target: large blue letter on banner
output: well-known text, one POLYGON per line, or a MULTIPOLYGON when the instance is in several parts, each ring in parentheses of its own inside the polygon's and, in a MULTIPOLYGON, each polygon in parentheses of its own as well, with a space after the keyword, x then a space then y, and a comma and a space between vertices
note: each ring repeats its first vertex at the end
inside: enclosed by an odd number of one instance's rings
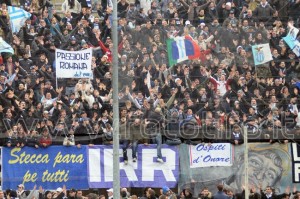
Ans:
POLYGON ((20 148, 10 148, 2 147, 2 171, 3 175, 2 182, 2 189, 15 189, 20 184, 24 184, 27 189, 32 189, 36 184, 46 189, 55 189, 64 185, 68 188, 84 189, 88 188, 87 171, 87 164, 86 147, 82 146, 81 148, 74 147, 53 146, 43 149, 37 149, 28 147, 20 148))

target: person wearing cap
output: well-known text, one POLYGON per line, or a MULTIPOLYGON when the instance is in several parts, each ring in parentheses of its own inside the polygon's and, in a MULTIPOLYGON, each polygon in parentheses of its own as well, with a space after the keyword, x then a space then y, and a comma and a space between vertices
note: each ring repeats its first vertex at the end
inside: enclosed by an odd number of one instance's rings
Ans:
POLYGON ((87 42, 86 40, 85 42, 84 38, 82 41, 81 39, 81 50, 83 50, 89 48, 89 46, 87 42))
POLYGON ((79 50, 80 48, 80 46, 77 41, 77 39, 74 35, 70 37, 70 40, 68 44, 67 42, 68 46, 67 44, 67 49, 71 49, 71 48, 75 50, 79 50))
POLYGON ((26 194, 25 187, 23 184, 19 184, 17 187, 16 194, 17 192, 17 197, 20 199, 29 199, 33 198, 34 194, 36 190, 36 186, 35 184, 33 188, 30 192, 29 195, 26 194))
MULTIPOLYGON (((163 186, 161 190, 161 194, 162 192, 163 196, 167 196, 165 197, 170 199, 173 198, 177 198, 177 196, 169 187, 165 186, 163 186)), ((187 197, 185 198, 193 198, 191 197, 185 196, 187 197)))
POLYGON ((220 11, 219 12, 219 22, 222 23, 223 23, 225 19, 229 16, 230 11, 233 9, 232 4, 231 2, 226 2, 226 3, 224 2, 222 6, 220 11))
POLYGON ((230 10, 229 12, 229 16, 225 19, 223 23, 223 27, 225 28, 230 24, 232 26, 237 26, 239 21, 238 20, 235 16, 235 12, 234 10, 230 10))
POLYGON ((107 191, 108 199, 113 199, 113 188, 109 188, 111 189, 105 190, 107 191))

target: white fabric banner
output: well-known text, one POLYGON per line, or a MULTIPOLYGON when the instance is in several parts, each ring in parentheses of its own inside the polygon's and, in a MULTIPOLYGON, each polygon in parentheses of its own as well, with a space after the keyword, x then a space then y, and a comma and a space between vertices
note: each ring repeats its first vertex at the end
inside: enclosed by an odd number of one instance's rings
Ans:
POLYGON ((57 49, 55 54, 56 62, 56 77, 59 78, 93 78, 93 74, 91 66, 92 58, 92 50, 90 47, 89 49, 78 51, 68 51, 57 49))
POLYGON ((199 144, 195 146, 194 145, 190 145, 190 150, 189 148, 190 154, 190 168, 206 167, 215 166, 232 166, 233 158, 233 146, 229 143, 215 143, 210 145, 206 144, 199 144))

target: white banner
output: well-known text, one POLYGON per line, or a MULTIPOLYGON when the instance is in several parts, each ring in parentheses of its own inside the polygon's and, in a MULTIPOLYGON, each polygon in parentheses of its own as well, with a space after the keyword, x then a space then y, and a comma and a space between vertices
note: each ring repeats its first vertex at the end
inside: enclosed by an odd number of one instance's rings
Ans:
POLYGON ((89 49, 78 51, 68 51, 57 49, 55 54, 56 62, 56 77, 59 78, 93 78, 93 75, 91 67, 92 55, 92 50, 90 47, 89 49))
POLYGON ((190 147, 189 152, 190 150, 190 168, 206 167, 215 166, 232 166, 233 158, 233 146, 229 143, 215 143, 210 145, 206 144, 199 144, 195 146, 191 145, 188 147, 190 147))
MULTIPOLYGON (((122 149, 119 150, 120 162, 119 161, 120 173, 120 179, 121 187, 160 187, 167 186, 172 188, 177 186, 179 174, 179 160, 178 147, 174 146, 162 145, 162 158, 164 163, 157 162, 157 152, 156 145, 150 145, 146 146, 139 144, 137 150, 137 159, 135 163, 132 159, 132 149, 127 149, 128 154, 128 162, 126 165, 124 162, 122 149)), ((89 188, 109 188, 113 186, 113 149, 112 145, 102 145, 98 146, 93 146, 88 148, 88 152, 89 188)))

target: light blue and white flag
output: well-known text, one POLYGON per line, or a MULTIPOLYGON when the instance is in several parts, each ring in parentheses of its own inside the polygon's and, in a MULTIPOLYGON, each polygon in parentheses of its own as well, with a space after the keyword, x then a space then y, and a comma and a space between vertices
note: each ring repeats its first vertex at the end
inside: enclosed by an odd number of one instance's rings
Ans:
POLYGON ((291 27, 289 32, 286 37, 283 37, 283 39, 287 44, 291 50, 295 53, 297 57, 300 57, 300 43, 298 38, 297 40, 297 34, 299 33, 299 29, 295 28, 296 27, 291 27))
POLYGON ((256 65, 258 65, 266 63, 272 60, 274 60, 273 59, 270 48, 269 44, 268 43, 266 44, 260 44, 252 46, 252 51, 254 59, 255 66, 256 65))
POLYGON ((2 37, 0 37, 0 53, 5 52, 14 54, 14 51, 12 47, 5 41, 4 41, 2 37))
POLYGON ((8 84, 12 83, 17 75, 15 72, 14 74, 9 77, 5 82, 4 84, 6 84, 4 85, 8 84))
POLYGON ((26 19, 30 18, 31 14, 20 8, 11 6, 8 6, 8 12, 10 19, 11 28, 13 33, 15 33, 19 32, 20 28, 25 24, 26 19))

